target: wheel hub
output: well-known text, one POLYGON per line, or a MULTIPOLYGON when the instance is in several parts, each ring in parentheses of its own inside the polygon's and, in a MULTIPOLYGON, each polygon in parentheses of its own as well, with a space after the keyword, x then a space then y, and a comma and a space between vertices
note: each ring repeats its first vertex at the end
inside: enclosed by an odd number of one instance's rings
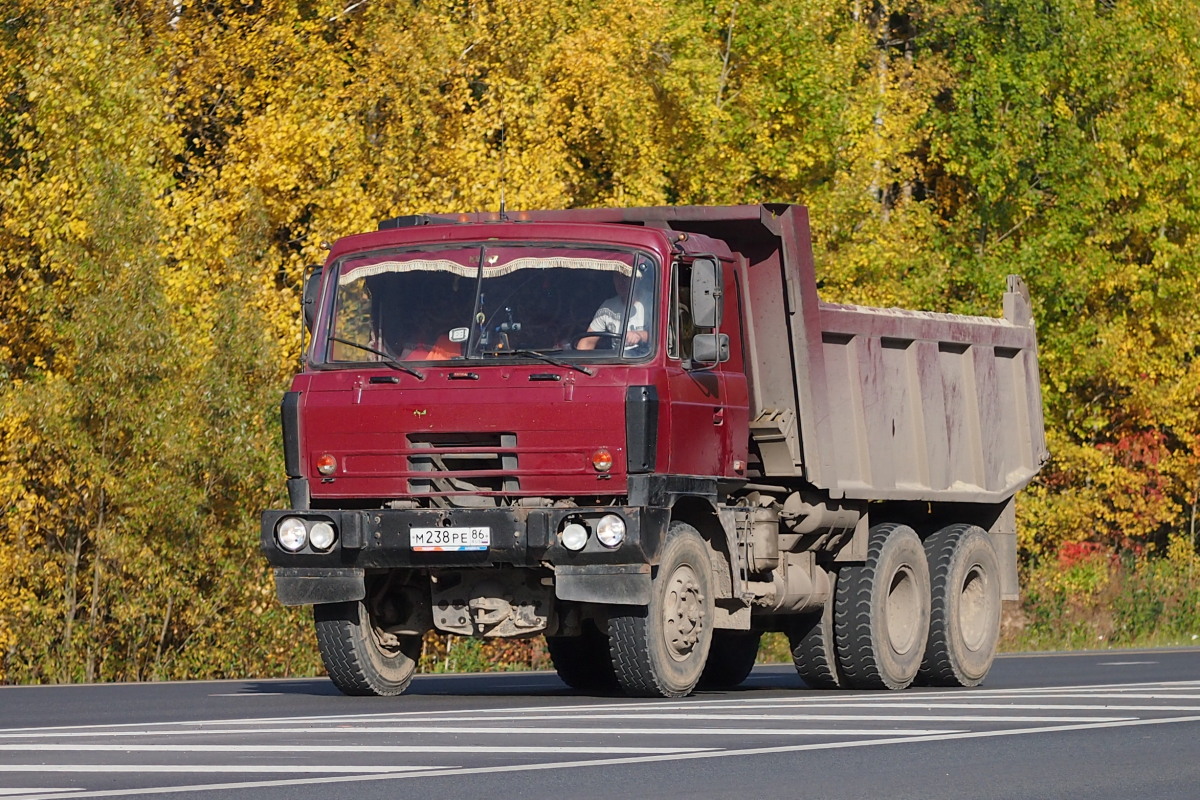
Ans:
POLYGON ((893 578, 886 601, 887 634, 891 648, 898 654, 905 654, 918 644, 918 623, 922 601, 914 577, 907 566, 897 572, 893 578))
POLYGON ((965 578, 959 600, 959 630, 965 646, 971 651, 978 651, 984 644, 988 637, 992 608, 989 600, 986 583, 986 576, 979 568, 973 568, 965 578))
POLYGON ((688 565, 681 565, 672 575, 667 585, 663 613, 663 627, 669 653, 675 660, 683 660, 692 653, 704 632, 704 606, 705 598, 695 573, 688 565))

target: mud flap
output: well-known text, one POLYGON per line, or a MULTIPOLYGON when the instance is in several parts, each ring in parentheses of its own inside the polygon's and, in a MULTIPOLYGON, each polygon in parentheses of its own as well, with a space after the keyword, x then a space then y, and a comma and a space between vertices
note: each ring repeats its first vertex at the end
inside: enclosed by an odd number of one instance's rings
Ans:
POLYGON ((627 605, 648 605, 651 598, 651 569, 649 564, 628 565, 555 565, 555 592, 558 599, 582 602, 627 605))
POLYGON ((322 604, 361 600, 365 598, 364 570, 356 568, 299 568, 279 567, 274 570, 278 598, 283 605, 292 606, 322 604))

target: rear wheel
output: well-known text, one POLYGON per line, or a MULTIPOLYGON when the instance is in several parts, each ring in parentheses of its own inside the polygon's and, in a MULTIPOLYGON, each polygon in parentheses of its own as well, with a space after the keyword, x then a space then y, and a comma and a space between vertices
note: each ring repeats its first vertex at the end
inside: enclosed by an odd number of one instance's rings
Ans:
POLYGON ((937 686, 976 686, 982 682, 993 663, 999 639, 1001 608, 998 561, 990 536, 979 527, 959 523, 943 529, 928 538, 924 545, 930 570, 932 600, 928 642, 919 677, 924 684, 937 686))
POLYGON ((415 674, 422 647, 422 637, 418 635, 398 635, 387 632, 375 626, 364 601, 314 605, 314 615, 318 645, 327 673, 339 690, 348 695, 394 696, 405 692, 415 674))
POLYGON ((799 676, 810 689, 836 689, 842 685, 842 678, 837 663, 836 645, 834 623, 834 609, 836 593, 836 575, 834 575, 830 595, 821 612, 796 616, 789 621, 788 636, 794 664, 799 676))
POLYGON ((870 534, 867 559, 864 565, 845 566, 839 571, 835 610, 835 630, 838 661, 848 688, 865 689, 877 688, 902 689, 911 684, 921 666, 929 630, 930 608, 930 579, 925 553, 920 540, 910 527, 890 523, 874 526, 870 534))
POLYGON ((704 671, 712 639, 713 600, 710 575, 711 569, 707 546, 694 527, 681 522, 672 522, 652 582, 650 605, 646 607, 620 607, 622 612, 614 613, 610 620, 610 642, 612 661, 618 681, 627 694, 637 696, 682 697, 692 692, 704 671))
POLYGON ((731 689, 741 684, 748 677, 756 662, 761 636, 759 631, 713 630, 712 641, 708 657, 698 685, 702 689, 731 689))
POLYGON ((585 621, 581 635, 572 637, 547 636, 546 641, 549 654, 560 679, 570 687, 582 691, 611 691, 619 688, 611 660, 608 636, 601 632, 592 621, 585 621))

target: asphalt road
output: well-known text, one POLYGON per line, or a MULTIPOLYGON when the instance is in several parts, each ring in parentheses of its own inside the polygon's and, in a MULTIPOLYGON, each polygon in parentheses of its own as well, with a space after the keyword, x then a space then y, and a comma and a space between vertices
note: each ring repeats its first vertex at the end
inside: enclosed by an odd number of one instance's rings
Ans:
POLYGON ((0 688, 0 800, 124 797, 216 798, 473 798, 539 800, 574 798, 887 798, 891 800, 957 798, 1085 798, 1089 800, 1200 799, 1200 649, 1011 656, 999 658, 984 688, 966 690, 911 689, 902 693, 809 691, 787 667, 760 667, 737 691, 700 693, 680 701, 586 696, 567 690, 551 672, 418 677, 408 695, 395 699, 341 697, 326 680, 242 681, 0 688))

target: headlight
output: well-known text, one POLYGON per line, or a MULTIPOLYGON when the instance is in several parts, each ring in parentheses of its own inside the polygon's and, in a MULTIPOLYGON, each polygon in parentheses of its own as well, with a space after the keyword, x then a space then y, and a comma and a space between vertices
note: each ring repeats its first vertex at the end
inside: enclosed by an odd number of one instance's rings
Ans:
POLYGON ((278 523, 276 531, 276 538, 280 546, 285 550, 291 552, 297 552, 304 547, 308 537, 306 527, 300 519, 293 517, 286 517, 278 523))
POLYGON ((588 530, 584 525, 577 523, 570 523, 562 529, 560 536, 563 546, 569 550, 576 551, 581 550, 586 544, 589 534, 588 530))
POLYGON ((601 518, 597 526, 597 537, 601 543, 607 547, 614 548, 620 545, 624 540, 626 533, 626 526, 624 521, 619 515, 609 514, 601 518))
POLYGON ((330 549, 336 539, 336 534, 334 528, 330 523, 324 521, 320 521, 313 524, 308 535, 310 545, 312 549, 320 551, 326 551, 330 549))

